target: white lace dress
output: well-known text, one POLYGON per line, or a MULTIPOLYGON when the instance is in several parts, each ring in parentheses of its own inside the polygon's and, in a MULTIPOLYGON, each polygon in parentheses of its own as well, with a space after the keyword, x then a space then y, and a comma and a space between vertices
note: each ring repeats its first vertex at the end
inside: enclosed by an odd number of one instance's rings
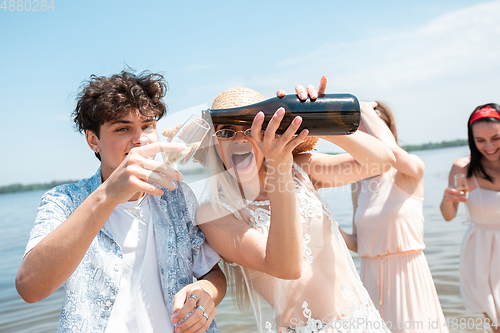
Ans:
MULTIPOLYGON (((329 208, 313 187, 307 175, 298 165, 294 164, 293 172, 296 192, 302 223, 303 232, 304 260, 301 278, 294 280, 284 280, 239 266, 244 276, 257 322, 259 332, 298 332, 302 333, 317 332, 370 333, 389 332, 364 287, 354 265, 350 254, 329 208)), ((263 235, 267 237, 270 225, 270 202, 266 201, 241 203, 240 209, 245 213, 251 227, 259 231, 263 235)))

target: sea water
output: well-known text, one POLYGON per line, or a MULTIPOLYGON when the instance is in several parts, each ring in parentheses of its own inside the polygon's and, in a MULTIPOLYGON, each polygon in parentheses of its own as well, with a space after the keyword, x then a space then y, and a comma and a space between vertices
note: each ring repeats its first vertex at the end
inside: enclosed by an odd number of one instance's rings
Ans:
MULTIPOLYGON (((466 227, 460 223, 465 217, 463 205, 460 205, 458 216, 452 221, 447 223, 442 217, 439 208, 444 190, 448 185, 448 174, 452 164, 459 157, 468 156, 468 146, 414 152, 423 159, 426 165, 425 178, 424 206, 425 228, 424 239, 426 246, 424 252, 427 257, 445 316, 450 325, 456 322, 456 326, 450 326, 450 332, 484 332, 473 326, 483 318, 481 314, 466 313, 462 302, 459 290, 459 254, 461 243, 466 227), (466 324, 460 328, 460 320, 466 324)), ((17 293, 14 282, 37 211, 37 208, 44 191, 29 192, 0 195, 0 332, 31 333, 56 331, 64 291, 60 289, 47 298, 34 304, 26 304, 17 293)), ((222 332, 232 332, 252 333, 256 331, 252 313, 241 314, 229 292, 217 309, 216 321, 222 332)), ((319 190, 331 208, 337 221, 344 230, 350 233, 352 226, 352 206, 349 186, 332 189, 319 190)), ((203 175, 185 175, 185 182, 189 184, 198 196, 203 195, 204 188, 203 175)), ((352 252, 355 263, 359 269, 359 258, 352 252)), ((93 170, 89 170, 89 176, 93 175, 93 170)))

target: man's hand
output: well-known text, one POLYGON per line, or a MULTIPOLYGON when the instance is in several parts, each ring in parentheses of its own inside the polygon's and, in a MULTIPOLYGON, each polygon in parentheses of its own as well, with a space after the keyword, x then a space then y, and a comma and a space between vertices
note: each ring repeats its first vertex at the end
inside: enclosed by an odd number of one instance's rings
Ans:
POLYGON ((174 297, 174 303, 172 321, 176 325, 175 332, 180 333, 201 333, 207 330, 214 319, 216 312, 216 306, 220 303, 226 292, 227 286, 225 276, 217 264, 208 273, 197 281, 181 289, 174 297), (192 311, 192 313, 186 318, 185 317, 192 311), (182 323, 179 322, 183 319, 185 319, 182 323))
POLYGON ((178 143, 157 142, 132 149, 123 161, 111 174, 103 185, 105 186, 110 198, 118 204, 129 201, 136 193, 144 192, 155 195, 162 195, 163 191, 159 188, 153 185, 153 182, 171 190, 175 189, 175 184, 169 179, 183 180, 183 175, 170 166, 160 161, 154 160, 155 155, 162 152, 172 152, 186 150, 186 145, 178 143))

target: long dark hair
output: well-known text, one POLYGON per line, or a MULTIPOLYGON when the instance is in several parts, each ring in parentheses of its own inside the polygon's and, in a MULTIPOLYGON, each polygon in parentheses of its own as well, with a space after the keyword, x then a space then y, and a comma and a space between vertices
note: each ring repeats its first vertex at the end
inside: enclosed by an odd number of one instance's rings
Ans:
MULTIPOLYGON (((488 106, 495 109, 500 115, 500 105, 493 103, 489 103, 476 107, 469 118, 467 126, 468 128, 468 143, 470 150, 470 162, 469 167, 467 173, 468 178, 475 174, 483 176, 487 181, 493 182, 493 178, 487 174, 481 162, 482 155, 476 146, 473 134, 471 122, 472 114, 481 109, 488 106)), ((482 122, 500 122, 500 119, 488 117, 486 118, 480 118, 473 123, 482 122)))

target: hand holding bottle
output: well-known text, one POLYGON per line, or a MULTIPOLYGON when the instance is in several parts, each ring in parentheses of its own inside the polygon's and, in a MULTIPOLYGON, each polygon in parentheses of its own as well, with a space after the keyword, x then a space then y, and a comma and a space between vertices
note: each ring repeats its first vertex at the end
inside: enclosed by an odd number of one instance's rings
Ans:
MULTIPOLYGON (((317 91, 313 85, 309 85, 305 88, 301 85, 295 86, 295 93, 300 102, 296 108, 301 108, 305 110, 301 112, 299 110, 296 115, 301 115, 303 119, 303 124, 301 128, 306 128, 310 130, 310 135, 319 137, 323 136, 340 135, 346 135, 354 133, 358 128, 360 121, 360 106, 356 97, 349 94, 325 94, 327 82, 327 77, 323 74, 317 91)), ((278 97, 284 101, 289 98, 284 90, 280 89, 276 93, 278 97)))
POLYGON ((273 168, 278 171, 290 170, 293 162, 293 157, 292 152, 300 143, 304 141, 308 133, 307 129, 302 130, 298 135, 294 137, 302 122, 301 117, 295 117, 291 124, 281 136, 276 136, 276 131, 282 122, 285 112, 283 108, 279 108, 275 113, 269 122, 265 132, 262 131, 262 126, 264 122, 264 113, 260 112, 256 115, 252 124, 251 131, 252 137, 259 146, 266 160, 268 167, 273 168))
MULTIPOLYGON (((359 125, 360 116, 359 103, 356 97, 350 94, 318 94, 312 85, 307 87, 310 99, 301 86, 296 86, 297 96, 285 95, 283 90, 278 91, 278 97, 268 99, 254 104, 224 109, 204 110, 204 119, 211 119, 213 125, 227 125, 250 126, 256 114, 261 111, 265 114, 263 125, 264 129, 278 108, 282 107, 285 111, 284 117, 275 132, 282 135, 297 115, 303 119, 299 130, 308 129, 311 136, 336 135, 347 135, 356 131, 359 125)), ((326 85, 326 77, 322 77, 319 93, 324 92, 326 85)))
MULTIPOLYGON (((327 83, 327 79, 326 75, 323 75, 320 80, 320 82, 317 92, 313 85, 308 85, 305 90, 302 85, 296 85, 295 90, 296 94, 300 100, 305 101, 308 97, 314 100, 317 99, 318 95, 321 94, 325 94, 327 83)), ((277 97, 283 98, 286 94, 287 93, 283 90, 281 89, 277 91, 277 97)))

